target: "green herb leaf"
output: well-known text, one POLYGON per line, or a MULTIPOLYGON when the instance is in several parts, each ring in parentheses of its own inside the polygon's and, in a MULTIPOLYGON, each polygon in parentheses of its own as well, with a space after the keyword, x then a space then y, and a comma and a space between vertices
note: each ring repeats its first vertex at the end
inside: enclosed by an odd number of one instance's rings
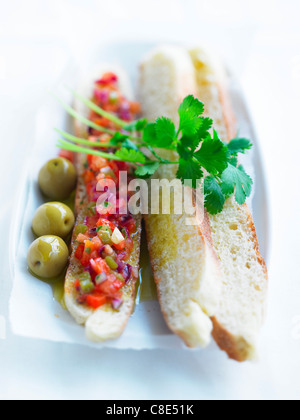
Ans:
POLYGON ((215 178, 211 176, 205 178, 204 183, 204 200, 205 206, 208 212, 213 215, 220 213, 223 209, 225 201, 225 197, 220 185, 219 184, 215 178))
POLYGON ((111 137, 110 144, 114 146, 118 146, 128 139, 128 136, 120 133, 121 132, 116 132, 112 138, 111 137))
POLYGON ((253 182, 250 176, 246 173, 244 169, 241 165, 237 168, 233 165, 229 164, 227 168, 223 173, 221 177, 222 184, 221 185, 222 190, 225 196, 228 197, 235 193, 235 198, 237 203, 241 205, 245 203, 247 197, 249 197, 251 193, 253 182))
POLYGON ((178 111, 179 115, 180 122, 179 127, 179 132, 181 131, 185 135, 189 136, 195 134, 199 129, 201 127, 202 121, 199 117, 203 114, 204 110, 204 104, 197 99, 192 95, 185 98, 180 106, 178 111))
POLYGON ((199 151, 194 154, 195 157, 203 168, 212 175, 217 175, 221 173, 226 169, 228 165, 227 160, 227 151, 226 147, 222 141, 220 140, 216 131, 214 131, 213 139, 209 138, 205 138, 199 151))
POLYGON ((139 119, 141 120, 133 121, 133 122, 128 124, 123 127, 124 129, 125 130, 131 132, 137 131, 138 132, 142 131, 146 126, 148 123, 147 119, 139 119))
POLYGON ((155 123, 148 123, 146 127, 144 128, 143 133, 143 141, 148 144, 154 147, 157 147, 156 125, 155 123))
POLYGON ((185 159, 186 160, 192 159, 195 151, 201 141, 197 135, 196 133, 195 135, 191 136, 186 136, 184 135, 177 144, 177 151, 181 158, 185 159))
POLYGON ((175 124, 168 118, 162 117, 156 120, 155 128, 157 141, 159 142, 159 146, 157 146, 157 147, 169 149, 172 145, 175 139, 176 135, 176 131, 175 124))
POLYGON ((150 177, 156 172, 160 165, 160 162, 155 161, 155 162, 147 164, 145 164, 142 166, 138 166, 138 167, 135 172, 135 175, 142 178, 146 178, 150 177))
POLYGON ((169 160, 165 159, 158 155, 154 149, 149 145, 147 145, 148 150, 153 154, 153 156, 157 158, 159 162, 161 162, 163 164, 169 164, 170 162, 169 160))
POLYGON ((247 151, 251 149, 253 145, 251 143, 249 139, 243 138, 236 138, 232 140, 227 144, 227 147, 231 155, 235 155, 235 156, 239 153, 243 153, 243 155, 247 151))
POLYGON ((111 130, 94 123, 86 118, 82 116, 76 111, 73 108, 66 104, 64 102, 57 98, 64 108, 71 116, 79 121, 83 124, 89 127, 99 131, 113 135, 115 134, 115 131, 111 130))
POLYGON ((209 134, 209 130, 212 128, 213 124, 213 120, 209 118, 205 118, 201 117, 201 125, 197 132, 198 137, 202 138, 206 138, 209 134))
POLYGON ((146 160, 145 156, 142 152, 138 150, 130 149, 123 147, 122 148, 116 151, 115 156, 124 161, 134 163, 138 163, 145 164, 146 160))
POLYGON ((199 164, 193 160, 185 160, 181 158, 180 158, 179 162, 179 166, 177 174, 177 178, 182 180, 183 185, 187 180, 191 180, 193 188, 197 188, 200 183, 200 181, 203 177, 203 172, 199 164))

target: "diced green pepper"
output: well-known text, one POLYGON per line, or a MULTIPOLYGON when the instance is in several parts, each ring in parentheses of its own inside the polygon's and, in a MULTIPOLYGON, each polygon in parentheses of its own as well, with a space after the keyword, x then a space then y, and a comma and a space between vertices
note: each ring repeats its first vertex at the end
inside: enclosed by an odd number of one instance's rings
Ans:
POLYGON ((112 270, 116 270, 118 268, 118 264, 116 262, 112 257, 108 256, 105 259, 105 260, 108 265, 112 270))
POLYGON ((112 245, 112 241, 111 238, 112 234, 112 230, 107 226, 101 226, 97 233, 98 233, 98 235, 104 245, 112 245))
POLYGON ((91 279, 91 277, 89 273, 87 272, 85 272, 79 275, 80 288, 83 293, 89 293, 93 291, 94 289, 94 285, 91 279))
POLYGON ((75 235, 78 236, 79 234, 83 234, 87 232, 86 231, 88 230, 88 227, 87 226, 82 224, 78 224, 75 228, 75 235))

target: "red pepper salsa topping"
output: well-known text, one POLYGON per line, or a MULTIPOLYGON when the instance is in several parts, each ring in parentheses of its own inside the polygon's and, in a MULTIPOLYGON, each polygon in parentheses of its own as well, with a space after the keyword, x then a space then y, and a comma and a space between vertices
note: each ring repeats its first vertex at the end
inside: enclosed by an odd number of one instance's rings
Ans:
MULTIPOLYGON (((130 213, 125 214, 119 210, 127 208, 127 203, 119 195, 119 171, 127 171, 129 182, 131 181, 130 166, 123 162, 109 161, 101 157, 88 155, 83 175, 88 201, 88 213, 82 225, 77 226, 77 247, 74 255, 80 262, 83 270, 74 283, 78 294, 77 301, 90 307, 96 309, 106 304, 111 304, 113 309, 119 309, 123 302, 122 295, 122 288, 133 277, 137 277, 137 270, 130 266, 127 262, 132 252, 134 244, 131 235, 136 232, 136 222, 130 213), (103 191, 107 191, 107 200, 100 206, 96 204, 103 191)), ((106 73, 95 84, 93 100, 96 104, 106 111, 114 113, 119 118, 130 123, 140 111, 140 105, 124 98, 118 88, 118 77, 112 73, 106 73)), ((99 141, 105 143, 110 142, 111 136, 93 129, 89 129, 89 138, 91 142, 99 141)), ((105 128, 115 129, 114 123, 100 116, 92 111, 90 115, 90 120, 105 128)))

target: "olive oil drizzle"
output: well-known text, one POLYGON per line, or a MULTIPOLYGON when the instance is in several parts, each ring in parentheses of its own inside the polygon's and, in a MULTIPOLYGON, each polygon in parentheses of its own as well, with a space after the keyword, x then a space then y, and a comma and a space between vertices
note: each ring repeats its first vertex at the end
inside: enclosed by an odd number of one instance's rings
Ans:
POLYGON ((142 302, 149 301, 157 300, 157 291, 151 266, 149 253, 147 245, 147 241, 146 236, 144 228, 141 239, 141 254, 140 263, 139 278, 136 285, 136 305, 142 302))

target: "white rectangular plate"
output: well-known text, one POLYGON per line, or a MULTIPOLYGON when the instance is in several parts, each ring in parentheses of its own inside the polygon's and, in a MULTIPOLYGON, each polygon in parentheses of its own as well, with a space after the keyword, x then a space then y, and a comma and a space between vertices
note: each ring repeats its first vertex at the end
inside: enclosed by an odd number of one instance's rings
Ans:
MULTIPOLYGON (((84 328, 77 325, 72 318, 53 297, 51 286, 38 280, 28 272, 26 257, 28 248, 34 239, 31 229, 32 218, 36 210, 43 202, 37 183, 37 177, 39 170, 46 161, 57 155, 56 143, 57 137, 54 131, 54 127, 70 130, 71 124, 60 104, 50 95, 45 104, 41 104, 36 120, 36 141, 32 156, 21 179, 16 204, 16 211, 14 215, 14 223, 10 237, 10 263, 13 281, 13 288, 10 303, 10 321, 13 332, 17 335, 60 342, 75 343, 100 348, 106 347, 124 349, 184 348, 181 340, 169 331, 163 318, 157 301, 142 302, 138 304, 121 339, 100 344, 89 343, 85 337, 84 328)), ((268 209, 264 176, 258 142, 248 113, 246 104, 236 80, 230 75, 230 91, 240 130, 240 135, 251 138, 255 146, 243 163, 255 180, 255 188, 249 204, 252 208, 262 254, 266 259, 268 250, 268 209)), ((121 65, 128 72, 135 88, 139 60, 154 45, 148 44, 113 44, 95 51, 90 51, 89 55, 82 60, 86 69, 92 68, 101 62, 121 65)), ((54 90, 60 97, 64 86, 76 86, 76 77, 80 66, 72 61, 66 68, 54 90)))

